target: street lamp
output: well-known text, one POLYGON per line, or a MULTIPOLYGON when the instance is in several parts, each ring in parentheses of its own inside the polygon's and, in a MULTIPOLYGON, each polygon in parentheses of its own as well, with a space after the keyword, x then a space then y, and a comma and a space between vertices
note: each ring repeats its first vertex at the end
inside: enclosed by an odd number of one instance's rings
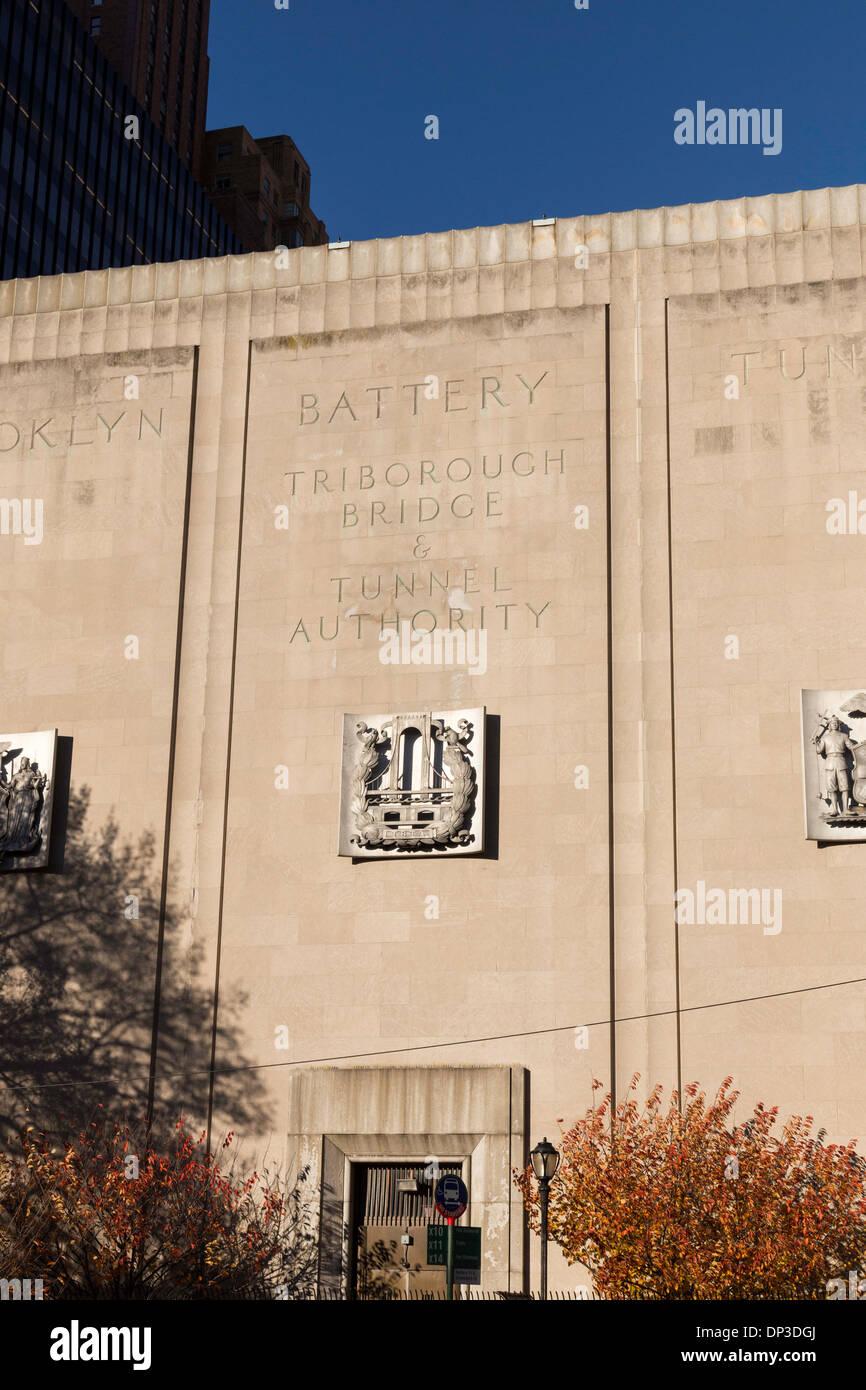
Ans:
POLYGON ((547 1294, 548 1205, 550 1184, 558 1169, 560 1162, 560 1152, 545 1138, 529 1153, 532 1167, 539 1184, 541 1209, 541 1299, 546 1300, 547 1294))

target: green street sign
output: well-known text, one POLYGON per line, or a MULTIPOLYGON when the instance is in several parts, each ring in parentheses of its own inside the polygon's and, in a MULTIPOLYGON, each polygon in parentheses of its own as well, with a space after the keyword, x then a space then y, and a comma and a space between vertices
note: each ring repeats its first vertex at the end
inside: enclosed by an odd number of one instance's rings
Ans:
MULTIPOLYGON (((481 1269, 481 1227, 455 1226, 454 1225, 454 1255, 455 1277, 463 1273, 473 1273, 481 1269)), ((448 1226, 436 1224, 427 1226, 427 1265, 446 1266, 448 1226)), ((457 1282, 465 1282, 458 1278, 457 1282)))

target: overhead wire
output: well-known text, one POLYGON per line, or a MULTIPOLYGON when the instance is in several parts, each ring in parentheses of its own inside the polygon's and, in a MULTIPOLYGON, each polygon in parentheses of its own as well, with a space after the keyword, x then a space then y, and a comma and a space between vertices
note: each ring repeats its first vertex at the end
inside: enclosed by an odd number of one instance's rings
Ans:
MULTIPOLYGON (((662 1018, 783 998, 865 983, 866 977, 856 977, 851 979, 801 987, 758 995, 625 1016, 582 1023, 560 1025, 508 1033, 409 1045, 395 1048, 374 1049, 361 1052, 226 1067, 214 1066, 161 1075, 161 1081, 180 1080, 195 1076, 226 1075, 271 1069, 350 1061, 498 1042, 572 1032, 581 1027, 594 1028, 662 1018)), ((6 1084, 9 1090, 37 1091, 99 1085, 112 1078, 105 1076, 62 1082, 50 1082, 31 1085, 6 1084)))

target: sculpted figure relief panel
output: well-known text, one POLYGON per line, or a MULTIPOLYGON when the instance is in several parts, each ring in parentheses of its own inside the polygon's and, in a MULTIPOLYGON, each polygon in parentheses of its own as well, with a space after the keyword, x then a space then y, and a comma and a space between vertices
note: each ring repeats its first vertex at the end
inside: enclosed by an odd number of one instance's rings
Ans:
POLYGON ((806 838, 824 841, 866 840, 866 691, 813 691, 803 690, 802 695, 802 715, 806 838))
POLYGON ((0 734, 0 871, 44 867, 48 860, 56 742, 56 730, 22 734, 0 734))

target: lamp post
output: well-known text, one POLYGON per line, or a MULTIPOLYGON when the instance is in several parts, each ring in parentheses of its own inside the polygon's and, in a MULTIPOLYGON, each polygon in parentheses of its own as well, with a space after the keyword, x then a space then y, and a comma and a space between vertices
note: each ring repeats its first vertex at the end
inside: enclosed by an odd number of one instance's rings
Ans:
POLYGON ((539 1184, 541 1209, 541 1300, 547 1300, 547 1257, 548 1235, 548 1205, 550 1184, 558 1169, 560 1162, 560 1155, 557 1149, 545 1138, 529 1153, 532 1167, 539 1184))

